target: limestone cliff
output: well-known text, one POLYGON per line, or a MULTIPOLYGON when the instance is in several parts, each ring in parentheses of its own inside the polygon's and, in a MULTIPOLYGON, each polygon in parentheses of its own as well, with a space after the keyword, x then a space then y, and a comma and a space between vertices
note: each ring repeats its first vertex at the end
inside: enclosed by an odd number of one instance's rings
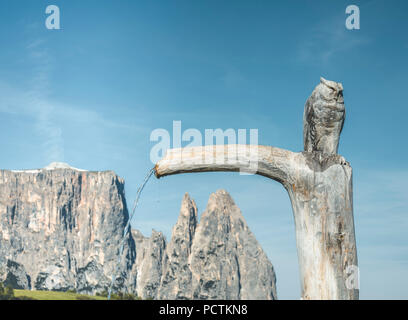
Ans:
MULTIPOLYGON (((18 287, 25 287, 40 290, 57 290, 64 291, 70 289, 91 293, 105 289, 109 285, 117 257, 119 244, 128 216, 124 194, 124 181, 111 171, 101 172, 90 172, 64 166, 52 166, 40 170, 22 171, 0 170, 0 270, 3 280, 7 278, 18 287), (18 272, 14 272, 6 265, 13 265, 18 272)), ((133 290, 135 284, 129 272, 135 260, 135 249, 133 239, 129 238, 125 246, 126 262, 120 271, 121 278, 118 284, 133 290)))
POLYGON ((166 250, 166 267, 157 298, 167 299, 276 299, 276 280, 273 266, 245 222, 241 212, 227 192, 222 189, 211 195, 206 208, 198 224, 197 219, 197 209, 194 202, 185 194, 178 222, 173 229, 172 238, 166 250))
MULTIPOLYGON (((119 246, 128 217, 124 191, 124 181, 111 171, 93 172, 72 168, 64 164, 53 164, 43 169, 24 171, 0 170, 0 280, 22 289, 51 290, 65 291, 72 288, 81 293, 96 293, 107 289, 116 266, 119 246)), ((151 237, 144 237, 138 230, 132 230, 126 241, 117 280, 113 289, 136 294, 143 298, 166 299, 276 299, 275 276, 273 267, 248 227, 239 209, 226 191, 218 191, 211 195, 206 209, 198 224, 198 209, 187 193, 183 199, 178 220, 172 231, 171 241, 167 244, 163 234, 153 230, 151 237)))
POLYGON ((192 273, 189 264, 189 259, 194 238, 198 222, 197 208, 195 202, 189 198, 188 194, 184 195, 178 220, 172 231, 172 237, 170 242, 166 249, 166 252, 164 264, 165 266, 157 298, 162 299, 192 299, 192 273))

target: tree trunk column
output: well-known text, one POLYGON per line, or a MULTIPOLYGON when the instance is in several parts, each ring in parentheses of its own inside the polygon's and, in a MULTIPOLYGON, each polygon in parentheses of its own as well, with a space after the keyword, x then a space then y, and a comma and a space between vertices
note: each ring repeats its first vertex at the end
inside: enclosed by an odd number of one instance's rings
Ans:
POLYGON ((288 192, 291 200, 294 216, 302 295, 302 299, 358 299, 358 289, 354 287, 358 284, 356 243, 355 238, 353 212, 352 169, 342 156, 335 154, 325 154, 317 151, 297 153, 277 148, 266 146, 259 146, 255 147, 230 145, 226 146, 216 146, 196 147, 183 149, 183 156, 180 157, 180 149, 172 149, 168 151, 165 157, 156 164, 155 171, 157 178, 175 174, 200 172, 233 171, 245 170, 250 162, 257 161, 256 173, 279 182, 283 185, 288 192), (221 161, 209 163, 204 160, 212 156, 221 161), (235 157, 229 157, 228 149, 232 152, 237 152, 235 157), (242 152, 247 148, 250 152, 242 152))
POLYGON ((359 292, 356 286, 357 282, 350 279, 357 270, 357 257, 354 226, 353 211, 352 168, 346 163, 329 163, 336 157, 338 162, 342 157, 336 155, 321 159, 322 154, 314 153, 302 153, 305 161, 299 161, 298 170, 292 178, 293 184, 285 185, 291 200, 294 216, 301 286, 301 293, 302 299, 358 299, 359 292))

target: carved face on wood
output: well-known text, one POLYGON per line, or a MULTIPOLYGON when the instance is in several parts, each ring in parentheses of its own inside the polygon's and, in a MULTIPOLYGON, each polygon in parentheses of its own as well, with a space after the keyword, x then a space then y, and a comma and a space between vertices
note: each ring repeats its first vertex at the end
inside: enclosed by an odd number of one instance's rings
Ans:
POLYGON ((303 134, 304 138, 304 150, 308 152, 317 151, 329 154, 337 154, 340 135, 342 130, 345 118, 345 111, 343 95, 343 85, 339 83, 321 78, 319 84, 308 99, 305 105, 304 116, 303 120, 304 124, 303 134))

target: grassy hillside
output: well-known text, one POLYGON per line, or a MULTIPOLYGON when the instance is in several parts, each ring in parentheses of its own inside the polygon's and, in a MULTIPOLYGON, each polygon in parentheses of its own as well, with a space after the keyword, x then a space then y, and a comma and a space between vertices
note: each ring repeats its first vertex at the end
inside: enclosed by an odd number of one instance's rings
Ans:
POLYGON ((38 300, 105 300, 108 298, 98 296, 94 296, 84 295, 74 293, 66 292, 44 291, 17 290, 14 290, 14 296, 18 298, 25 297, 38 300))

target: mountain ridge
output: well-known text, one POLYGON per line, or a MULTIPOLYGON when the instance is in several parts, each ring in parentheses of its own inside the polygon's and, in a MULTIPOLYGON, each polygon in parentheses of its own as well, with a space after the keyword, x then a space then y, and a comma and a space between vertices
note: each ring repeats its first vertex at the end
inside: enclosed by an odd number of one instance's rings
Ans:
MULTIPOLYGON (((80 293, 93 294, 107 289, 117 263, 118 248, 129 216, 124 193, 124 180, 111 171, 86 171, 56 164, 51 170, 42 169, 32 172, 0 170, 0 280, 11 283, 15 288, 58 291, 75 290, 80 293)), ((137 230, 131 230, 126 240, 119 273, 114 285, 114 290, 132 293, 144 298, 165 299, 276 299, 275 273, 272 265, 250 231, 239 209, 226 191, 222 190, 211 195, 206 209, 198 223, 198 208, 187 192, 183 197, 179 217, 173 228, 171 238, 168 244, 162 232, 153 230, 151 237, 146 237, 137 230), (256 276, 248 272, 248 265, 263 270, 261 282, 256 280, 256 276), (256 253, 260 265, 255 265, 250 252, 243 250, 246 245, 256 253)))

